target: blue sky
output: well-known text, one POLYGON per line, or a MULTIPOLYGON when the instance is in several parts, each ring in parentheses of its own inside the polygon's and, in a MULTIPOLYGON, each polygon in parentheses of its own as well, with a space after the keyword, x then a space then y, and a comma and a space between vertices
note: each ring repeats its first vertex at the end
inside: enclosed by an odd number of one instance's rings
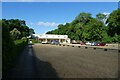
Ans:
POLYGON ((0 1, 5 2, 118 2, 120 0, 0 0, 0 1))
POLYGON ((33 28, 37 34, 42 34, 46 32, 54 29, 58 27, 56 26, 59 24, 63 24, 67 22, 70 22, 75 19, 75 18, 79 13, 83 12, 87 12, 91 13, 94 18, 96 14, 101 13, 110 13, 114 10, 118 8, 118 3, 116 2, 3 2, 2 5, 2 18, 7 19, 18 19, 25 20, 28 27, 33 28))

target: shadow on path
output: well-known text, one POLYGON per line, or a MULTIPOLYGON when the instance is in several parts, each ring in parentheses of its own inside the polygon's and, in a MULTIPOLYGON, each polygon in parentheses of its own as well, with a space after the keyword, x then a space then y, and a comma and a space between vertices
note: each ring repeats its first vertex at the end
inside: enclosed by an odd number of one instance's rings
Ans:
POLYGON ((20 78, 18 79, 23 78, 29 78, 31 80, 31 79, 34 80, 36 77, 36 79, 41 78, 46 78, 44 79, 53 78, 57 78, 57 79, 59 78, 56 71, 52 66, 50 63, 42 61, 35 56, 35 52, 31 46, 30 48, 28 44, 24 49, 24 50, 17 60, 15 61, 16 65, 16 66, 9 71, 6 75, 4 75, 2 79, 12 78, 16 79, 20 78))

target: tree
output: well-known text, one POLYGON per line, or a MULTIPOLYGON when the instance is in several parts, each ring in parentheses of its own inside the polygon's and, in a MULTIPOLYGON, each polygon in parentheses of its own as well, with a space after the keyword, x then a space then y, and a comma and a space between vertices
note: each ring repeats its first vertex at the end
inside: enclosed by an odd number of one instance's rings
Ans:
POLYGON ((3 20, 8 27, 9 32, 13 30, 15 27, 19 32, 20 30, 21 35, 18 37, 20 38, 29 36, 31 33, 35 33, 33 29, 31 28, 29 29, 28 25, 27 27, 25 22, 26 21, 17 19, 13 19, 5 20, 7 19, 2 19, 2 22, 3 20))
POLYGON ((106 22, 107 24, 108 22, 108 27, 107 25, 108 29, 108 33, 112 38, 115 34, 120 35, 120 9, 116 9, 118 10, 114 10, 109 16, 106 22))
POLYGON ((77 16, 76 17, 75 19, 79 21, 80 22, 84 23, 85 24, 92 18, 90 13, 87 13, 83 12, 81 13, 77 16))
POLYGON ((92 14, 83 12, 81 13, 77 16, 76 17, 72 22, 68 23, 67 22, 64 26, 63 24, 58 25, 58 28, 54 30, 46 32, 48 33, 46 34, 63 34, 68 35, 68 37, 72 40, 90 41, 97 41, 110 42, 114 41, 112 42, 116 42, 120 40, 120 9, 114 11, 110 14, 109 18, 108 18, 106 23, 109 25, 107 27, 104 23, 104 20, 105 22, 107 16, 103 14, 99 13, 96 16, 96 18, 91 17, 91 15, 92 14))
MULTIPOLYGON (((5 54, 12 53, 12 49, 14 48, 14 43, 11 37, 10 36, 9 30, 8 26, 5 21, 2 20, 2 54, 5 54)), ((4 58, 4 55, 3 56, 4 58)))
POLYGON ((99 12, 96 16, 96 19, 104 23, 107 17, 106 18, 107 15, 100 13, 99 12))
POLYGON ((11 36, 14 40, 20 38, 21 32, 16 29, 15 27, 11 32, 10 30, 10 34, 11 36))
POLYGON ((91 37, 91 40, 94 41, 102 41, 103 35, 106 29, 106 28, 103 23, 104 22, 101 22, 95 19, 94 19, 90 21, 90 27, 91 25, 89 33, 91 37))
POLYGON ((35 34, 34 29, 30 28, 29 30, 29 34, 35 34))
POLYGON ((59 24, 58 27, 58 34, 62 34, 61 35, 65 34, 65 28, 63 24, 59 24))

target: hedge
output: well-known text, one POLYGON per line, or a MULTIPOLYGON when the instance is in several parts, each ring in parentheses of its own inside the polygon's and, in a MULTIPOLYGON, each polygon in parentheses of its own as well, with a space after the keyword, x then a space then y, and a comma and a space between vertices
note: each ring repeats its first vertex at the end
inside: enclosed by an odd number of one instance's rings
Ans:
MULTIPOLYGON (((6 48, 5 47, 4 51, 1 52, 3 52, 2 57, 3 55, 2 61, 3 59, 2 63, 3 62, 2 68, 3 72, 3 77, 7 72, 7 71, 11 69, 11 68, 15 66, 14 62, 15 60, 21 52, 24 47, 27 43, 27 40, 17 40, 13 42, 15 43, 14 44, 2 45, 5 46, 10 46, 6 48), (6 50, 5 51, 5 49, 6 49, 6 50)), ((3 41, 3 43, 4 43, 4 42, 3 41)))

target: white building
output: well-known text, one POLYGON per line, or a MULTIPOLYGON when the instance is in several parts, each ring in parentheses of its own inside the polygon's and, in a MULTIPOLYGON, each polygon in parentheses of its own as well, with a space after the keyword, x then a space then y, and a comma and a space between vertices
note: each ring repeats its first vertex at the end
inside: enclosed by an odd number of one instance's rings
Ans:
POLYGON ((38 41, 39 39, 39 42, 46 43, 52 42, 54 40, 59 41, 59 43, 70 43, 70 38, 68 38, 68 35, 61 35, 47 34, 39 34, 41 35, 37 34, 33 34, 33 36, 37 38, 38 41))

